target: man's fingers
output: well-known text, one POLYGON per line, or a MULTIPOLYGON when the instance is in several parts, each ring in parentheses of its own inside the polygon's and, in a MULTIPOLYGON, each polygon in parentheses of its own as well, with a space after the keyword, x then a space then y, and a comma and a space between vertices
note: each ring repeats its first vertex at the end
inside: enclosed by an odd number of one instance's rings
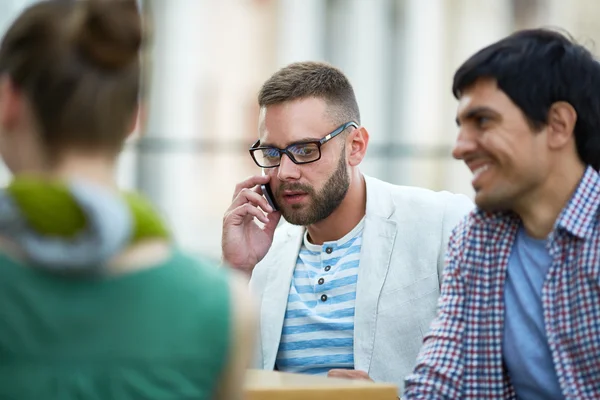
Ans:
POLYGON ((273 212, 272 208, 264 197, 254 189, 243 188, 230 206, 230 210, 234 209, 238 207, 247 203, 251 203, 255 206, 259 207, 267 212, 273 212))
POLYGON ((343 373, 342 371, 338 370, 329 370, 327 374, 328 377, 333 378, 340 378, 343 373))
POLYGON ((245 221, 246 217, 250 216, 255 217, 264 224, 268 224, 270 220, 264 213, 264 212, 251 203, 245 203, 229 212, 226 217, 226 219, 230 219, 231 223, 235 225, 241 225, 245 221))
POLYGON ((239 193, 244 189, 251 189, 259 185, 269 182, 270 176, 256 175, 250 177, 236 185, 232 199, 233 202, 237 198, 239 193))
POLYGON ((349 377, 351 374, 351 372, 355 372, 353 370, 339 369, 333 369, 328 371, 328 377, 333 377, 338 378, 342 377, 345 378, 349 377))
POLYGON ((365 371, 360 371, 354 370, 338 369, 333 369, 328 372, 328 377, 335 378, 349 379, 364 380, 372 380, 365 371))

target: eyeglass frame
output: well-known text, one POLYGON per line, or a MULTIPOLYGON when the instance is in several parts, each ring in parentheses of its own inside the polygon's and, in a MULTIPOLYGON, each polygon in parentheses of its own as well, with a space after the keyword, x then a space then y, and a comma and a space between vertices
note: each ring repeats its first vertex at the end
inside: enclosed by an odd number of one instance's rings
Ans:
POLYGON ((359 126, 355 121, 350 121, 343 124, 319 140, 311 140, 292 143, 283 149, 278 148, 274 146, 259 146, 260 142, 260 138, 249 148, 249 152, 254 162, 261 168, 274 168, 280 166, 283 154, 287 155, 288 157, 294 164, 299 165, 312 163, 317 161, 322 157, 321 146, 323 145, 340 134, 351 126, 358 130, 359 126), (291 147, 304 144, 316 144, 320 155, 314 160, 302 162, 297 161, 292 153, 287 150, 291 147), (269 166, 261 166, 254 156, 254 152, 258 150, 265 150, 267 149, 273 149, 278 151, 279 155, 279 162, 277 165, 269 166))

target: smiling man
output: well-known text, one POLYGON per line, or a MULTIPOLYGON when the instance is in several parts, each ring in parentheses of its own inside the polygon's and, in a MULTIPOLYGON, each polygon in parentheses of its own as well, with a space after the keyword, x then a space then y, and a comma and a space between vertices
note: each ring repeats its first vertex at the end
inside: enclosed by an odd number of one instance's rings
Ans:
POLYGON ((359 167, 366 153, 370 134, 361 126, 358 106, 351 84, 341 71, 324 63, 306 62, 289 65, 276 73, 263 85, 259 95, 260 112, 258 141, 250 148, 251 156, 265 174, 251 177, 237 185, 231 205, 223 219, 223 258, 227 263, 251 276, 251 288, 260 301, 260 351, 257 358, 257 368, 391 382, 401 389, 404 378, 412 369, 426 329, 435 315, 445 249, 450 232, 474 206, 465 196, 416 188, 395 186, 362 174, 359 167), (262 195, 262 184, 268 184, 279 211, 274 211, 262 195), (281 215, 285 219, 276 230, 281 215))
POLYGON ((455 158, 463 160, 472 171, 477 209, 457 227, 450 240, 439 313, 427 336, 414 373, 407 380, 405 399, 600 399, 600 178, 597 171, 600 166, 600 65, 587 50, 559 33, 546 30, 529 30, 516 33, 476 53, 459 68, 454 77, 453 92, 459 101, 457 120, 460 129, 454 152, 455 158))

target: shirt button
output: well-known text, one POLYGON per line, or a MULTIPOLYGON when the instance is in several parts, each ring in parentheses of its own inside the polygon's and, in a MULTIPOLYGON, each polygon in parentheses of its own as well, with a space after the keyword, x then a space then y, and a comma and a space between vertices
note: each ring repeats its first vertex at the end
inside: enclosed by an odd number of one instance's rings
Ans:
POLYGON ((331 247, 327 247, 326 250, 325 250, 327 254, 331 254, 333 250, 331 247))
POLYGON ((321 296, 321 299, 324 303, 327 299, 327 295, 324 294, 321 296))
POLYGON ((324 278, 321 278, 318 280, 318 284, 321 285, 324 283, 324 278))
POLYGON ((324 268, 324 269, 326 272, 330 271, 331 267, 331 265, 330 267, 329 265, 324 268))

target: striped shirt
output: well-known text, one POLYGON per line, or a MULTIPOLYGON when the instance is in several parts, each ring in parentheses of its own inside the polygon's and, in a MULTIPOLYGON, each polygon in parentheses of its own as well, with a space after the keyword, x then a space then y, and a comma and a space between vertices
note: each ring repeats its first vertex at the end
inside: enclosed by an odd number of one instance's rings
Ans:
POLYGON ((340 240, 316 245, 309 242, 306 233, 299 254, 290 289, 279 349, 276 362, 277 369, 281 371, 314 374, 324 374, 331 369, 336 368, 354 369, 353 346, 354 318, 357 278, 364 222, 364 218, 355 228, 340 240))

